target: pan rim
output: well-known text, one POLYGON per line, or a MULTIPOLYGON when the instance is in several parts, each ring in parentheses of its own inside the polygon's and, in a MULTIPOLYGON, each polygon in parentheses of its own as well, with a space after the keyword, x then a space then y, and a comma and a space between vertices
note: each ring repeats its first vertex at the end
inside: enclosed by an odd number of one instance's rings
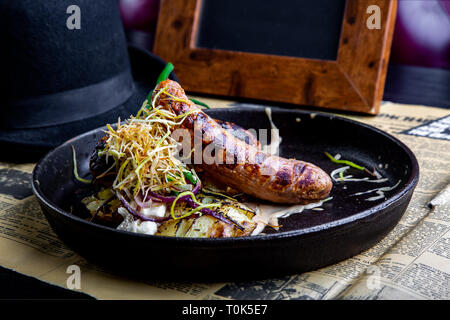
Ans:
MULTIPOLYGON (((62 209, 47 198, 42 191, 37 177, 40 168, 58 150, 101 130, 106 127, 96 128, 70 139, 52 150, 43 157, 35 166, 32 173, 31 182, 32 190, 39 202, 55 212, 71 220, 84 224, 88 227, 98 228, 105 232, 112 232, 127 237, 137 237, 137 239, 152 241, 162 241, 170 243, 193 245, 235 245, 236 243, 257 242, 263 242, 291 238, 314 236, 322 231, 333 229, 356 223, 389 207, 396 207, 407 194, 416 187, 419 177, 419 165, 416 157, 409 147, 402 142, 397 138, 386 132, 368 124, 333 114, 322 112, 317 112, 302 110, 283 109, 278 107, 269 107, 278 113, 292 113, 305 115, 309 115, 313 114, 317 117, 324 117, 330 120, 337 120, 360 126, 379 134, 392 141, 407 154, 412 164, 410 176, 403 186, 387 199, 373 207, 367 209, 345 218, 301 229, 290 230, 277 233, 252 236, 248 236, 225 238, 184 238, 143 234, 120 230, 85 220, 62 209)), ((206 113, 224 110, 232 111, 259 110, 264 111, 264 107, 233 107, 231 108, 220 108, 208 110, 206 113)))

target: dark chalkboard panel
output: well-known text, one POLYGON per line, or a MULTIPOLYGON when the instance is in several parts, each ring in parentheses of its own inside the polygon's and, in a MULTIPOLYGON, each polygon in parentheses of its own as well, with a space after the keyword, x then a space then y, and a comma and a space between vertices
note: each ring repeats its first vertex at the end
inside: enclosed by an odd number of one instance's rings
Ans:
POLYGON ((310 0, 306 1, 294 0, 202 0, 196 43, 196 47, 202 48, 217 49, 288 56, 330 60, 336 60, 339 44, 340 35, 345 11, 345 0, 310 0))

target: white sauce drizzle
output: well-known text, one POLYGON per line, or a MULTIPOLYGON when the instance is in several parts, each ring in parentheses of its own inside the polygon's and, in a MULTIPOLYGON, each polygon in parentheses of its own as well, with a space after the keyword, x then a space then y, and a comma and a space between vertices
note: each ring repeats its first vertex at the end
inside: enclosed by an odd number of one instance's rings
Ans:
POLYGON ((401 180, 399 180, 394 186, 388 187, 390 186, 382 187, 378 188, 362 192, 359 192, 351 195, 351 196, 355 196, 365 194, 372 193, 374 192, 378 194, 377 196, 371 197, 364 200, 367 201, 375 201, 380 199, 385 198, 385 196, 384 192, 390 191, 396 188, 401 182, 401 180))
POLYGON ((378 171, 374 170, 373 173, 376 177, 377 179, 381 179, 382 177, 382 176, 378 171))
POLYGON ((361 182, 378 183, 382 183, 388 181, 388 179, 386 178, 382 178, 382 176, 378 174, 379 175, 375 174, 377 177, 377 179, 370 180, 368 177, 362 178, 353 178, 353 176, 352 175, 344 176, 342 180, 342 178, 338 176, 341 172, 344 172, 350 168, 350 166, 346 166, 333 170, 330 175, 334 182, 361 182))
MULTIPOLYGON (((344 172, 350 168, 350 166, 345 166, 332 171, 330 175, 334 182, 361 182, 378 183, 382 183, 388 181, 388 179, 382 177, 382 175, 375 170, 373 172, 377 179, 369 180, 368 176, 360 179, 352 178, 354 176, 350 175, 341 177, 337 176, 342 172, 344 172)), ((375 192, 378 195, 363 200, 368 201, 374 201, 385 198, 385 192, 390 191, 396 188, 400 184, 401 180, 399 180, 394 186, 388 187, 390 186, 381 187, 361 192, 356 193, 349 196, 356 196, 375 192)))
POLYGON ((272 119, 272 115, 271 110, 269 107, 265 107, 265 112, 269 120, 272 129, 271 132, 271 143, 267 145, 263 146, 263 151, 272 155, 275 155, 279 153, 279 147, 281 143, 282 140, 279 134, 279 130, 278 129, 275 125, 272 119))
POLYGON ((324 202, 330 200, 330 198, 320 201, 304 205, 282 206, 284 205, 271 205, 267 204, 251 203, 245 204, 251 207, 255 211, 255 215, 253 216, 252 221, 257 223, 256 227, 251 234, 252 236, 260 234, 268 224, 269 225, 275 228, 279 226, 278 218, 286 218, 293 214, 302 213, 304 210, 316 208, 320 207, 324 202))

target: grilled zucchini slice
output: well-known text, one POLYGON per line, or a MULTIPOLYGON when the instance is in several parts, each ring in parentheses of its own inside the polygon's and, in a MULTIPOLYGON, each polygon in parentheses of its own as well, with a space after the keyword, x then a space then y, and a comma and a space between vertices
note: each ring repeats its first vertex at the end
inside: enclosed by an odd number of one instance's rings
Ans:
MULTIPOLYGON (((200 193, 196 198, 203 203, 218 203, 221 205, 215 211, 232 222, 228 224, 214 217, 206 215, 200 216, 197 215, 178 220, 169 220, 161 224, 158 229, 157 235, 180 237, 198 237, 203 238, 226 237, 233 237, 250 235, 256 226, 252 219, 255 213, 248 207, 238 202, 227 199, 221 199, 200 193)), ((182 215, 184 210, 191 210, 183 205, 179 205, 175 211, 175 215, 182 215)))

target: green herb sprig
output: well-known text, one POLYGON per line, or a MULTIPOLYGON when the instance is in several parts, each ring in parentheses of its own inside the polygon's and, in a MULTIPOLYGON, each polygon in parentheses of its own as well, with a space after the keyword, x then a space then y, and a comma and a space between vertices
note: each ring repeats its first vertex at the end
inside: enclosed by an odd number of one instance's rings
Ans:
MULTIPOLYGON (((165 67, 160 74, 157 79, 156 85, 157 85, 163 81, 167 80, 170 74, 174 69, 174 65, 170 62, 168 63, 167 63, 165 67)), ((210 108, 207 104, 200 101, 196 99, 191 98, 190 100, 196 104, 204 107, 208 109, 210 109, 210 108)), ((152 89, 148 94, 146 98, 148 107, 150 105, 149 103, 151 100, 152 94, 153 96, 154 89, 152 89)))
MULTIPOLYGON (((341 159, 337 159, 327 152, 325 152, 325 155, 333 162, 339 164, 344 164, 356 169, 367 172, 368 173, 373 176, 376 176, 366 168, 362 166, 356 164, 350 161, 341 159)), ((343 178, 343 171, 340 177, 343 178)))

